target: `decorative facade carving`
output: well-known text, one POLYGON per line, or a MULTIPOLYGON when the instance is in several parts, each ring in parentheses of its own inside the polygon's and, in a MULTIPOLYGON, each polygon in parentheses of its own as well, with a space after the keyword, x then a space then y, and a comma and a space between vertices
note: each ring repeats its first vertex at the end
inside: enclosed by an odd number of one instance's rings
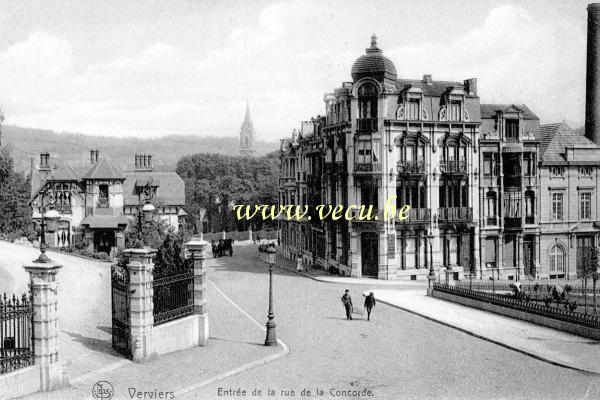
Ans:
POLYGON ((399 105, 396 112, 396 119, 399 120, 404 120, 405 118, 405 112, 404 105, 399 105))
POLYGON ((441 121, 447 121, 447 111, 446 106, 442 106, 440 109, 438 116, 438 120, 441 121))

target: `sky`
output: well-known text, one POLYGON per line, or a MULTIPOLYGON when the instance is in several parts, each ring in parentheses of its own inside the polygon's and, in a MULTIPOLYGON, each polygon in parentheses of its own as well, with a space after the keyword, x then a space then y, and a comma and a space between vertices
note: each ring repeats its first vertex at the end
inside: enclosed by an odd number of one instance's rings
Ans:
POLYGON ((352 62, 364 53, 374 32, 378 37, 378 45, 395 64, 399 78, 418 78, 431 73, 434 80, 461 80, 478 77, 478 91, 483 103, 527 104, 543 123, 565 121, 573 127, 583 126, 585 109, 586 1, 404 1, 329 1, 325 0, 269 1, 264 0, 176 1, 59 1, 0 0, 0 106, 6 118, 5 124, 97 135, 155 137, 168 134, 238 136, 248 99, 258 140, 273 141, 289 136, 301 121, 324 112, 323 95, 349 81, 352 62))

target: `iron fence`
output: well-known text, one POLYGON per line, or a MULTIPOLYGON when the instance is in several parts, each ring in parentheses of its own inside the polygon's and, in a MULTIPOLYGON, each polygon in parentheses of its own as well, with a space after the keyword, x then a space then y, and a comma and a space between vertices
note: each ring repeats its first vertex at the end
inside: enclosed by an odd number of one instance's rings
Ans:
POLYGON ((600 317, 567 310, 559 308, 550 307, 509 297, 494 294, 475 291, 467 288, 457 287, 439 283, 434 283, 433 288, 438 291, 476 300, 504 307, 566 322, 582 326, 600 329, 600 317))
POLYGON ((178 262, 174 262, 155 270, 154 275, 153 288, 154 292, 153 296, 154 308, 154 325, 161 324, 193 314, 193 281, 194 277, 193 260, 190 258, 178 262))
POLYGON ((23 294, 20 299, 13 294, 12 298, 8 297, 5 292, 4 297, 0 296, 0 374, 10 372, 34 364, 34 358, 32 318, 33 313, 31 304, 27 295, 23 294))

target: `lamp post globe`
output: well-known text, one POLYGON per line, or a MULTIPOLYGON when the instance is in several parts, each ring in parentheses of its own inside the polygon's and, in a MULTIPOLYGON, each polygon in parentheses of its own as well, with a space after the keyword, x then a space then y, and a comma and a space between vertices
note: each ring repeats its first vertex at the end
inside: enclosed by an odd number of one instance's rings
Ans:
POLYGON ((272 283, 273 266, 275 262, 275 258, 276 250, 273 245, 269 245, 267 249, 265 250, 267 263, 269 264, 269 302, 268 321, 266 324, 266 333, 265 346, 277 346, 276 331, 276 325, 274 320, 273 305, 273 281, 272 283))
POLYGON ((142 207, 142 211, 144 218, 145 222, 149 223, 152 222, 154 215, 155 208, 153 204, 149 203, 147 203, 142 207))

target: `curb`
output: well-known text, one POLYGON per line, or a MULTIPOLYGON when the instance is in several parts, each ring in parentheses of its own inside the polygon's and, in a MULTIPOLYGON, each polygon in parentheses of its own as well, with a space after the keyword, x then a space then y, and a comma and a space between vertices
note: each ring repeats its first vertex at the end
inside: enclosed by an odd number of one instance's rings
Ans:
MULTIPOLYGON (((439 320, 433 317, 422 314, 413 310, 402 307, 380 299, 376 300, 387 305, 410 313, 429 320, 446 326, 478 338, 495 344, 520 353, 553 365, 574 370, 588 374, 600 376, 600 372, 586 370, 567 363, 556 361, 534 352, 515 346, 484 336, 464 328, 456 326, 444 321, 439 320)), ((363 296, 365 296, 365 292, 363 292, 363 296)))
MULTIPOLYGON (((175 397, 195 390, 219 380, 244 372, 249 370, 269 363, 290 354, 290 349, 284 342, 279 339, 277 339, 278 344, 282 347, 282 350, 261 359, 256 360, 230 370, 224 372, 195 384, 173 392, 175 397)), ((232 300, 212 281, 209 281, 218 292, 237 309, 250 319, 250 320, 264 331, 267 329, 232 300)))

